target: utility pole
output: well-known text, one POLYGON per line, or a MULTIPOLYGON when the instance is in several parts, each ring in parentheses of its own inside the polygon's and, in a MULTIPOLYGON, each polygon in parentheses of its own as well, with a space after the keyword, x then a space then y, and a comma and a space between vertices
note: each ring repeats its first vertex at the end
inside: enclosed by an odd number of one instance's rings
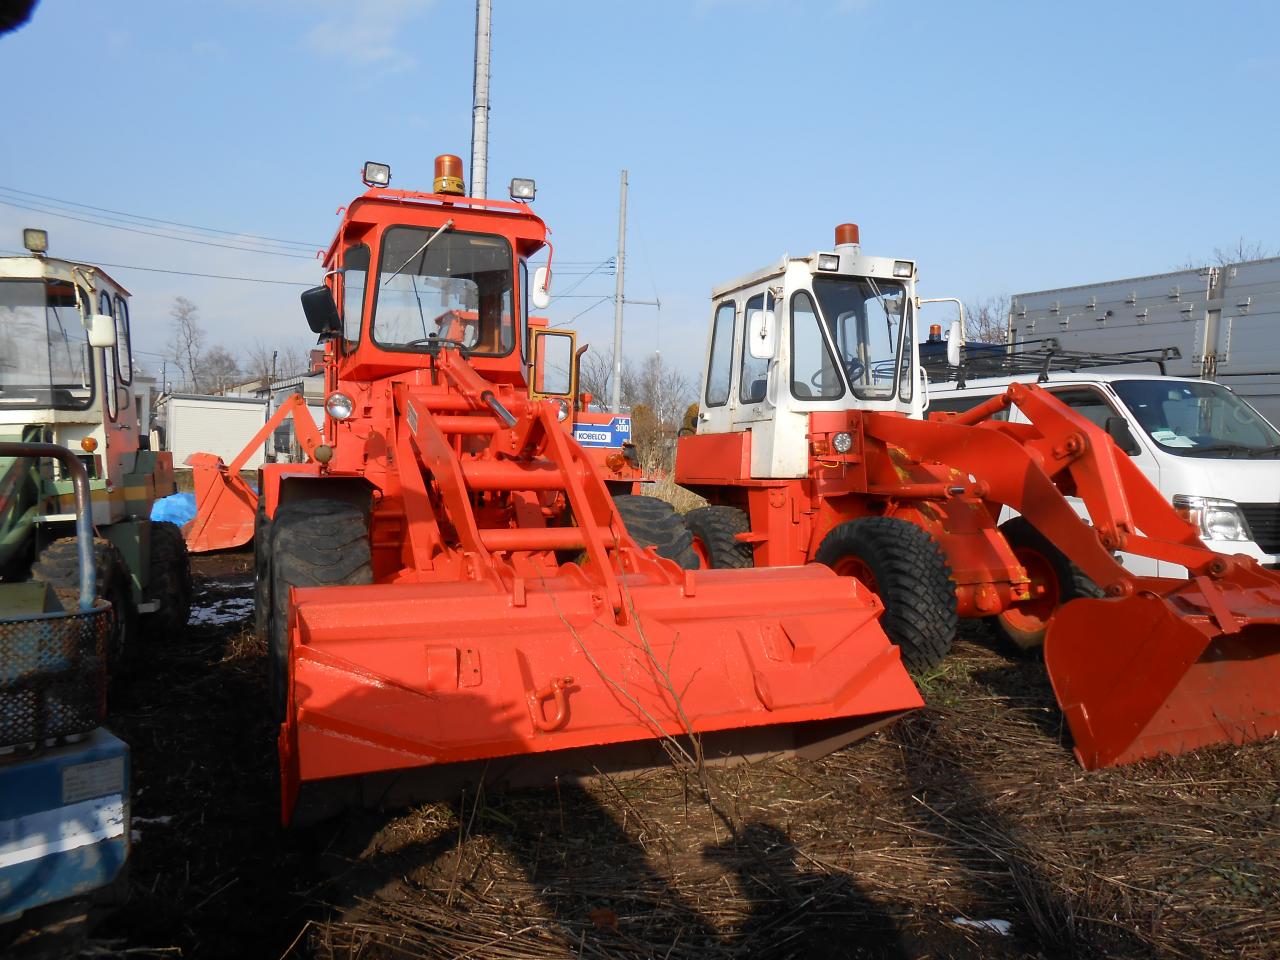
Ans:
POLYGON ((626 221, 628 180, 626 169, 621 171, 620 205, 618 243, 616 266, 614 338, 613 353, 614 366, 611 386, 611 410, 615 413, 620 412, 620 396, 622 369, 622 350, 624 295, 624 276, 626 221))
POLYGON ((471 196, 482 199, 486 199, 490 62, 491 20, 491 0, 477 0, 475 39, 475 56, 473 94, 473 113, 471 167, 471 196))

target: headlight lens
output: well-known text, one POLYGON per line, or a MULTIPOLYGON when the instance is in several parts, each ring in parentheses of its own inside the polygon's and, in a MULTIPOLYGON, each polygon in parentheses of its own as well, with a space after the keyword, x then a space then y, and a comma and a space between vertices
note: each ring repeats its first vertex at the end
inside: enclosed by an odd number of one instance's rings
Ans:
POLYGON ((354 404, 351 397, 339 391, 330 394, 325 403, 325 411, 331 418, 341 421, 351 417, 354 409, 354 404))
POLYGON ((899 278, 910 278, 913 274, 913 263, 910 261, 895 261, 893 269, 893 276, 899 278))
POLYGON ((836 452, 843 455, 849 452, 852 447, 852 437, 850 433, 846 432, 838 432, 832 438, 832 445, 836 452))
POLYGON ((564 399, 557 399, 557 419, 561 421, 566 420, 569 414, 569 407, 568 402, 564 399))
POLYGON ((826 271, 838 271, 840 267, 840 258, 838 254, 819 254, 817 260, 817 266, 819 270, 826 271))
POLYGON ((1250 541, 1252 536, 1239 506, 1233 501, 1179 494, 1173 497, 1173 507, 1180 517, 1196 527, 1202 539, 1214 541, 1250 541))

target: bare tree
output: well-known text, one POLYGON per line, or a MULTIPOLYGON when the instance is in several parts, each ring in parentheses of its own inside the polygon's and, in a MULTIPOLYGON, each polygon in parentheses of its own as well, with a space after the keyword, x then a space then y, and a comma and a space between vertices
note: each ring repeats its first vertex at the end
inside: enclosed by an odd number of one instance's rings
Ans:
POLYGON ((1209 266, 1216 266, 1220 267, 1245 261, 1263 259, 1274 256, 1280 256, 1280 250, 1274 250, 1257 241, 1246 241, 1242 235, 1232 247, 1215 247, 1211 258, 1207 260, 1188 257, 1178 268, 1183 269, 1197 269, 1209 266))
POLYGON ((185 386, 190 389, 196 389, 197 374, 203 352, 205 334, 198 317, 199 309, 195 303, 184 297, 178 295, 171 306, 172 330, 169 345, 169 357, 182 372, 185 386))
POLYGON ((965 304, 965 336, 968 341, 986 343, 1006 343, 1008 335, 1008 317, 1010 305, 1010 296, 1004 293, 972 300, 965 304))
POLYGON ((655 353, 646 358, 638 367, 624 361, 620 391, 623 403, 632 411, 632 442, 636 445, 642 466, 648 471, 669 470, 673 465, 676 439, 695 391, 687 377, 680 371, 663 362, 661 355, 655 353))
POLYGON ((596 401, 603 403, 610 394, 613 372, 613 360, 611 354, 589 351, 583 356, 579 370, 579 391, 590 393, 596 401))
POLYGON ((216 345, 208 350, 202 355, 195 379, 197 391, 208 394, 223 394, 233 387, 238 386, 242 379, 242 373, 234 356, 224 346, 216 345))

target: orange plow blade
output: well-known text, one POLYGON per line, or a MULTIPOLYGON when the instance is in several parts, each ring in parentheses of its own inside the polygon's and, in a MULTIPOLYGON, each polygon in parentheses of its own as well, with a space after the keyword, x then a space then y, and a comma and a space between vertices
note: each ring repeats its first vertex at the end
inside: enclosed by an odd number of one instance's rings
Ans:
POLYGON ((1123 764, 1162 754, 1175 755, 1212 744, 1259 739, 1280 731, 1280 586, 1223 582, 1198 576, 1186 581, 1142 581, 1134 596, 1114 599, 1079 599, 1058 610, 1049 626, 1044 649, 1047 671, 1074 738, 1076 758, 1087 769, 1123 764))
POLYGON ((217 455, 206 453, 197 453, 187 457, 186 464, 192 467, 197 509, 196 516, 182 528, 189 553, 199 553, 242 546, 253 538, 258 495, 237 472, 233 473, 217 455))
POLYGON ((688 572, 668 583, 624 573, 627 621, 621 624, 581 568, 566 564, 557 574, 504 586, 488 581, 293 589, 289 707, 280 731, 283 817, 289 823, 301 790, 343 778, 482 761, 486 780, 503 779, 506 766, 536 757, 560 762, 556 773, 591 772, 601 762, 593 748, 666 744, 670 750, 690 749, 691 734, 700 737, 708 760, 762 751, 716 739, 717 732, 771 729, 770 752, 826 753, 922 704, 920 696, 878 623, 881 606, 871 593, 821 567, 688 572))

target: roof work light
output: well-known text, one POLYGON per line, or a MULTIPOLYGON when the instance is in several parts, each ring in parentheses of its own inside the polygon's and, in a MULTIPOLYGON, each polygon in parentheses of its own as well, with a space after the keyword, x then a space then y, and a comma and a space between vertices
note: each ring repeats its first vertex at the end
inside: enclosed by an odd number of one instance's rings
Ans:
POLYGON ((509 194, 513 201, 531 201, 535 198, 536 190, 536 184, 533 179, 515 178, 510 181, 509 194))
POLYGON ((47 231, 35 228, 23 228, 23 239, 24 247, 30 252, 40 256, 48 251, 48 242, 47 231))
POLYGON ((383 187, 388 186, 391 178, 391 173, 389 165, 370 161, 365 163, 362 176, 363 182, 369 187, 383 187))

